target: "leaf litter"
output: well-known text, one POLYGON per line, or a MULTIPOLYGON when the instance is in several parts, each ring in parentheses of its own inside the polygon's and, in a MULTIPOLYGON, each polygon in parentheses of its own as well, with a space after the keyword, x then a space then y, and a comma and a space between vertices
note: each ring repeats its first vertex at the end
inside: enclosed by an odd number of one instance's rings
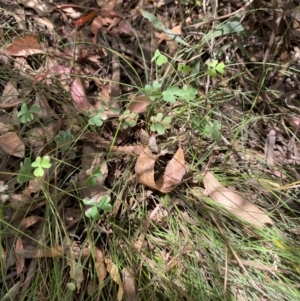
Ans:
POLYGON ((203 182, 207 195, 211 197, 214 201, 223 206, 227 210, 238 216, 240 218, 257 227, 262 228, 266 224, 273 224, 273 223, 269 216, 260 209, 255 205, 242 197, 237 193, 232 191, 221 184, 214 176, 211 172, 206 172, 203 182))
MULTIPOLYGON (((9 289, 0 296, 5 299, 11 293, 22 298, 22 293, 42 269, 35 266, 39 257, 41 264, 48 264, 46 258, 60 260, 66 258, 68 272, 61 284, 79 296, 107 293, 107 300, 122 300, 124 295, 129 300, 139 300, 139 295, 146 299, 153 298, 153 282, 164 295, 175 293, 179 300, 197 300, 199 291, 194 294, 183 275, 189 274, 191 279, 210 279, 210 285, 200 290, 205 293, 211 291, 211 286, 221 294, 223 289, 238 299, 247 295, 242 286, 234 294, 235 285, 229 275, 230 289, 217 287, 209 262, 220 268, 225 261, 230 273, 237 261, 242 266, 246 261, 217 256, 211 250, 217 247, 202 224, 211 225, 209 206, 201 202, 203 195, 199 186, 203 184, 207 195, 229 213, 227 221, 231 226, 233 215, 237 216, 240 224, 246 223, 261 229, 267 224, 278 224, 260 207, 271 208, 272 215, 282 205, 266 204, 255 195, 248 199, 221 184, 211 172, 207 172, 202 183, 197 180, 197 174, 206 165, 232 174, 233 168, 238 185, 244 183, 239 174, 252 178, 270 175, 280 181, 282 190, 297 186, 297 182, 285 185, 292 174, 300 178, 295 162, 299 164, 299 155, 297 106, 290 95, 286 95, 284 110, 276 104, 278 100, 272 91, 283 85, 296 85, 287 75, 299 52, 292 42, 278 50, 280 68, 271 75, 265 74, 270 87, 262 90, 254 106, 243 93, 253 88, 253 84, 259 76, 248 63, 255 61, 264 64, 270 55, 267 50, 260 59, 254 41, 242 40, 247 28, 264 28, 270 36, 275 27, 269 24, 261 26, 262 18, 249 19, 246 14, 243 24, 230 14, 211 19, 211 7, 196 6, 184 21, 182 17, 189 4, 182 7, 173 1, 146 2, 123 1, 97 1, 98 7, 84 1, 82 5, 58 3, 54 6, 43 1, 22 1, 18 11, 11 7, 5 13, 7 23, 14 31, 7 31, 6 24, 1 27, 1 34, 9 40, 1 48, 0 62, 4 72, 1 76, 0 179, 5 191, 0 193, 3 210, 1 257, 9 289), (101 203, 106 195, 113 203, 106 206, 113 209, 111 214, 99 211, 100 218, 94 223, 83 214, 89 209, 82 200, 86 198, 95 203, 101 203), (255 121, 249 121, 244 133, 238 133, 233 140, 231 131, 240 121, 238 112, 245 117, 245 111, 241 111, 242 103, 252 107, 255 121), (200 71, 203 57, 209 57, 223 69, 204 80, 195 77, 200 71), (234 46, 234 56, 243 55, 238 64, 228 67, 226 37, 240 39, 234 46), (148 124, 156 116, 166 116, 171 123, 158 134, 148 124), (39 164, 39 177, 34 177, 32 166, 34 159, 45 157, 52 161, 46 173, 39 164), (120 120, 126 110, 138 116, 132 127, 122 128, 120 120), (89 117, 100 110, 107 118, 101 119, 101 127, 92 127, 89 117), (230 80, 242 70, 252 79, 238 77, 240 90, 236 91, 230 80), (189 30, 199 18, 205 20, 201 26, 203 37, 189 30), (165 92, 189 90, 193 92, 186 96, 186 103, 180 99, 184 93, 171 95, 165 92), (185 67, 164 69, 171 58, 185 67), (210 110, 217 116, 226 116, 227 123, 220 125, 223 120, 210 120, 210 110), (159 94, 168 96, 168 105, 154 102, 159 94), (267 119, 265 112, 283 116, 281 121, 267 119), (194 275, 192 267, 186 262, 193 257, 199 267, 194 275), (216 125, 216 135, 204 134, 210 124, 216 125), (146 86, 159 88, 150 96, 145 94, 146 86), (196 204, 188 199, 190 192, 195 192, 196 204), (228 95, 235 95, 235 99, 223 105, 228 95), (207 124, 202 123, 202 115, 208 115, 207 124), (174 219, 179 230, 173 235, 174 219), (56 136, 60 134, 64 138, 61 145, 56 136), (213 28, 202 27, 216 21, 213 28), (192 108, 186 117, 186 104, 192 108), (225 135, 232 143, 223 143, 225 135), (188 75, 187 79, 182 77, 183 69, 188 75), (115 286, 107 285, 110 278, 115 286), (159 52, 159 60, 152 58, 159 52), (223 45, 216 53, 217 45, 223 45), (166 70, 171 73, 160 74, 166 70)), ((271 190, 253 184, 249 179, 246 191, 255 187, 266 195, 271 190)), ((251 3, 244 5, 235 2, 231 6, 242 13, 251 3)), ((289 235, 296 233, 296 229, 289 230, 289 235)), ((247 262, 247 266, 255 266, 252 261, 247 262)), ((278 211, 281 219, 284 211, 278 211)), ((220 234, 211 229, 209 233, 220 234)), ((293 26, 294 33, 300 30, 293 26)), ((228 235, 232 240, 232 231, 228 235)))

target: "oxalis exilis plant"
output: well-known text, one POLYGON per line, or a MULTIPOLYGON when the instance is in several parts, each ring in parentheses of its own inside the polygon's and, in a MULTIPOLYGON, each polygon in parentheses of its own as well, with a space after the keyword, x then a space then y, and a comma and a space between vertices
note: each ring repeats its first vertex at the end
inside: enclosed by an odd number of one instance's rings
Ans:
POLYGON ((122 123, 122 127, 123 129, 127 129, 129 127, 134 127, 137 123, 137 122, 139 115, 137 113, 133 112, 129 111, 131 110, 126 109, 123 113, 119 118, 119 119, 122 123))
POLYGON ((105 113, 104 114, 105 110, 104 108, 99 108, 95 114, 90 113, 89 122, 90 125, 97 126, 102 126, 104 122, 107 118, 106 114, 105 113))
POLYGON ((20 110, 17 115, 20 119, 20 122, 23 123, 27 123, 33 120, 34 119, 34 115, 38 113, 40 110, 39 106, 34 104, 32 106, 28 107, 27 104, 23 103, 20 109, 20 110))
POLYGON ((225 64, 222 62, 217 61, 219 60, 210 60, 206 61, 206 63, 207 67, 208 65, 207 74, 213 78, 216 78, 218 74, 220 75, 224 75, 225 71, 225 64))
POLYGON ((111 211, 112 207, 110 203, 111 199, 110 196, 106 195, 99 200, 97 200, 86 198, 85 198, 82 200, 84 204, 91 207, 86 210, 85 212, 85 216, 93 220, 93 221, 97 221, 100 219, 101 215, 101 211, 107 212, 111 211))
POLYGON ((45 171, 43 170, 48 169, 53 165, 50 162, 50 157, 48 156, 44 156, 42 157, 38 156, 35 161, 31 163, 31 165, 34 169, 33 173, 35 177, 41 177, 44 175, 45 171))
POLYGON ((50 162, 50 158, 49 156, 45 156, 41 157, 39 155, 32 163, 30 158, 25 158, 24 162, 21 165, 19 172, 18 171, 17 181, 19 184, 23 184, 30 181, 31 179, 36 178, 40 178, 44 176, 45 170, 45 169, 49 169, 52 165, 50 162))
POLYGON ((171 124, 172 120, 171 117, 168 116, 164 117, 162 113, 158 113, 156 116, 152 116, 150 119, 150 120, 152 124, 150 128, 151 131, 156 132, 158 133, 156 134, 162 135, 164 134, 166 130, 171 128, 171 124))
MULTIPOLYGON (((176 85, 170 86, 163 90, 162 85, 158 80, 154 80, 151 85, 147 84, 144 89, 145 94, 149 96, 150 100, 155 101, 163 100, 163 101, 174 104, 177 100, 189 102, 195 100, 197 93, 197 89, 196 89, 190 85, 181 85, 183 86, 176 85)), ((157 49, 152 59, 156 64, 159 67, 165 64, 169 63, 168 58, 164 55, 157 49)), ((185 75, 190 72, 190 67, 180 63, 177 70, 181 72, 185 75)))
POLYGON ((86 186, 92 187, 96 186, 97 182, 97 178, 103 178, 103 173, 101 171, 99 166, 95 167, 97 168, 92 168, 87 171, 87 173, 89 176, 85 182, 84 182, 86 186))

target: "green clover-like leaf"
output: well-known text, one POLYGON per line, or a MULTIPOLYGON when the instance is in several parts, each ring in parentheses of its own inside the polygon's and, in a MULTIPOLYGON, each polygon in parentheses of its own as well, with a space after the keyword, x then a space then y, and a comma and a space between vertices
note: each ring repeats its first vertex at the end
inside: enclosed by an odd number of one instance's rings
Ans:
POLYGON ((183 73, 185 75, 189 74, 191 70, 192 69, 188 66, 183 64, 179 64, 178 67, 178 71, 183 73))
POLYGON ((145 87, 145 94, 148 95, 151 100, 155 100, 160 98, 161 97, 161 93, 160 88, 161 90, 161 85, 158 81, 154 81, 152 85, 153 86, 151 86, 147 84, 145 87))
POLYGON ((99 200, 95 199, 84 198, 83 201, 84 205, 93 206, 87 210, 86 209, 85 215, 95 221, 99 220, 101 216, 99 210, 107 211, 111 211, 112 205, 111 207, 110 200, 111 200, 110 196, 106 195, 99 200))
POLYGON ((38 105, 33 104, 29 109, 26 103, 22 104, 21 108, 17 115, 20 119, 21 123, 26 123, 32 121, 34 118, 34 114, 38 113, 40 109, 38 105))
POLYGON ((157 49, 155 52, 153 57, 151 61, 155 61, 157 66, 161 66, 166 63, 168 62, 168 60, 166 56, 164 55, 157 49))
POLYGON ((97 207, 102 210, 106 211, 110 211, 112 207, 110 203, 110 199, 111 200, 109 196, 105 195, 107 196, 102 197, 101 201, 97 204, 97 207))
POLYGON ((69 130, 65 130, 67 131, 61 131, 55 136, 55 140, 60 147, 61 145, 61 149, 63 150, 65 150, 69 149, 70 142, 71 142, 74 136, 73 135, 69 130))
POLYGON ((183 90, 185 97, 183 99, 187 101, 191 101, 195 99, 197 94, 197 89, 189 85, 185 85, 187 86, 184 86, 182 90, 183 90))
POLYGON ((157 132, 158 135, 161 135, 165 133, 165 130, 171 128, 171 117, 168 116, 164 118, 162 113, 158 113, 156 116, 152 116, 150 119, 150 120, 152 123, 151 127, 150 125, 150 130, 154 132, 157 132))
POLYGON ((171 121, 171 117, 168 116, 166 117, 162 120, 162 123, 165 129, 167 129, 171 127, 171 124, 170 126, 172 119, 171 121))
POLYGON ((92 187, 96 186, 97 183, 96 178, 103 178, 103 175, 101 171, 100 172, 100 167, 98 166, 93 170, 91 170, 93 171, 89 173, 89 175, 88 179, 84 182, 86 186, 92 187))
POLYGON ((107 119, 107 117, 105 113, 103 112, 105 111, 104 108, 99 108, 101 109, 98 109, 97 113, 89 118, 89 124, 95 126, 99 126, 99 127, 103 125, 103 121, 107 119))
POLYGON ((123 121, 122 124, 123 129, 125 129, 129 127, 134 127, 136 125, 137 121, 139 115, 137 113, 133 112, 132 112, 128 109, 127 108, 119 118, 120 121, 123 121))
POLYGON ((76 288, 76 287, 75 283, 71 282, 70 282, 68 283, 67 283, 66 287, 67 285, 67 287, 70 291, 74 291, 76 288))
POLYGON ((180 90, 181 89, 177 86, 171 86, 173 87, 168 87, 165 91, 164 90, 162 94, 163 96, 163 100, 164 100, 171 103, 175 103, 176 99, 176 95, 177 97, 180 90))
POLYGON ((212 60, 207 63, 208 67, 207 74, 212 77, 215 78, 217 77, 218 73, 222 75, 225 73, 225 64, 222 62, 219 63, 218 60, 212 60))
POLYGON ((154 81, 153 84, 153 89, 156 90, 160 90, 162 85, 160 85, 162 84, 158 82, 160 81, 154 81))
POLYGON ((21 165, 21 167, 18 173, 17 177, 17 181, 19 184, 23 184, 30 181, 33 177, 33 171, 32 173, 33 167, 31 166, 31 162, 30 158, 25 158, 24 162, 21 165))
POLYGON ((96 206, 92 206, 94 207, 88 208, 85 212, 85 216, 88 216, 86 217, 93 219, 91 220, 97 221, 99 220, 101 216, 97 207, 96 206))
POLYGON ((39 156, 38 156, 35 161, 31 163, 31 166, 36 168, 35 169, 33 173, 35 177, 42 177, 44 174, 44 169, 47 169, 51 167, 52 165, 50 162, 50 158, 49 156, 45 156, 42 158, 39 156))
POLYGON ((34 169, 33 173, 35 177, 43 177, 44 173, 44 169, 42 167, 38 167, 34 169))
POLYGON ((165 129, 161 123, 156 123, 152 125, 151 125, 150 129, 152 130, 150 131, 157 132, 158 135, 163 135, 165 133, 165 129))
POLYGON ((103 120, 97 116, 93 116, 95 117, 91 117, 89 120, 89 124, 95 126, 99 126, 99 127, 103 125, 103 120))
POLYGON ((214 140, 216 140, 220 138, 221 136, 221 124, 216 120, 215 119, 211 125, 211 123, 207 123, 204 128, 203 134, 208 137, 209 137, 214 140))

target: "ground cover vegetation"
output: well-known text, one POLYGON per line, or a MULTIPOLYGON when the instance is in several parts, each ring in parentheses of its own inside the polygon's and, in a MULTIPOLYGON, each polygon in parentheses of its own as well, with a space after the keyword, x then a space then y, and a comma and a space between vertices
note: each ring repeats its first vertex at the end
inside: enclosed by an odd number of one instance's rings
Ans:
POLYGON ((300 211, 298 187, 300 183, 299 130, 300 123, 299 57, 300 9, 298 1, 162 0, 87 0, 83 1, 1 0, 0 21, 0 300, 184 300, 189 301, 228 300, 291 301, 300 300, 299 217, 300 211))

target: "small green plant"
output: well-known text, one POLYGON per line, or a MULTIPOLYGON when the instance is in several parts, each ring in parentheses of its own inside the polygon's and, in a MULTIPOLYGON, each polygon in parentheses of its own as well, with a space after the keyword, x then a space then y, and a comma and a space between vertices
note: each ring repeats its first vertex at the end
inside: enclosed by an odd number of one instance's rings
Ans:
POLYGON ((157 81, 154 81, 152 85, 153 86, 151 86, 147 84, 145 87, 145 94, 149 96, 149 98, 153 101, 161 98, 162 97, 161 88, 162 84, 157 81))
POLYGON ((92 206, 90 208, 86 210, 85 214, 89 219, 90 217, 93 221, 97 221, 100 219, 101 215, 100 210, 107 212, 111 211, 112 206, 111 206, 110 202, 111 200, 110 196, 106 195, 99 200, 97 200, 86 198, 83 199, 83 203, 88 206, 92 206))
POLYGON ((35 168, 33 172, 34 176, 37 177, 42 177, 44 174, 44 169, 49 169, 52 165, 50 162, 50 157, 48 156, 43 156, 42 158, 39 156, 38 156, 35 161, 31 163, 31 166, 35 168))
POLYGON ((165 91, 162 92, 163 97, 163 101, 164 100, 171 103, 175 103, 176 99, 179 99, 185 101, 192 101, 196 98, 197 92, 197 90, 191 86, 190 85, 186 85, 182 88, 180 88, 177 86, 168 87, 165 91))
POLYGON ((103 123, 107 118, 106 114, 104 112, 104 108, 100 108, 95 115, 92 115, 89 119, 89 124, 95 126, 99 126, 99 127, 103 125, 103 123))
POLYGON ((224 75, 225 71, 225 64, 222 62, 217 61, 219 60, 210 60, 206 62, 206 63, 208 67, 207 72, 208 75, 214 78, 216 78, 218 74, 223 75, 224 75))
POLYGON ((213 121, 207 116, 202 119, 201 120, 198 116, 194 116, 191 120, 191 125, 193 130, 198 133, 202 133, 204 136, 213 140, 218 140, 221 136, 221 125, 217 120, 213 120, 213 121))
POLYGON ((74 136, 73 135, 69 130, 65 130, 67 131, 61 131, 55 136, 55 140, 60 147, 62 151, 67 150, 68 150, 70 146, 70 142, 71 142, 74 136))
POLYGON ((85 181, 85 185, 92 187, 96 186, 97 183, 96 178, 103 178, 103 174, 100 170, 100 168, 98 165, 96 168, 92 168, 87 171, 87 173, 89 176, 87 180, 85 181))
POLYGON ((19 184, 23 184, 30 181, 30 180, 34 178, 33 171, 33 167, 32 167, 30 158, 25 158, 24 162, 22 163, 21 164, 20 170, 19 170, 17 178, 17 181, 19 184))
POLYGON ((122 125, 123 129, 127 129, 129 127, 134 127, 136 125, 138 118, 139 115, 138 114, 134 112, 130 112, 130 110, 126 109, 123 113, 119 118, 119 119, 122 123, 122 125))
POLYGON ((40 110, 39 106, 34 104, 30 107, 26 106, 28 105, 24 103, 21 107, 20 110, 17 115, 20 119, 21 123, 27 123, 33 120, 34 119, 34 115, 40 111, 40 110))
POLYGON ((151 60, 153 62, 154 60, 157 66, 161 66, 166 63, 168 62, 168 58, 164 55, 157 49, 154 54, 154 55, 151 60))
POLYGON ((212 123, 208 121, 204 128, 203 134, 208 137, 212 139, 212 140, 216 140, 220 138, 221 136, 221 124, 216 120, 215 119, 212 123))
POLYGON ((178 68, 178 71, 183 73, 184 75, 188 75, 190 73, 191 69, 190 67, 184 64, 179 64, 177 70, 178 68))
POLYGON ((151 128, 150 126, 151 131, 156 132, 160 135, 164 134, 167 129, 171 128, 171 121, 172 121, 171 117, 168 116, 164 117, 162 113, 158 113, 156 116, 152 116, 150 119, 150 120, 152 123, 151 128))

